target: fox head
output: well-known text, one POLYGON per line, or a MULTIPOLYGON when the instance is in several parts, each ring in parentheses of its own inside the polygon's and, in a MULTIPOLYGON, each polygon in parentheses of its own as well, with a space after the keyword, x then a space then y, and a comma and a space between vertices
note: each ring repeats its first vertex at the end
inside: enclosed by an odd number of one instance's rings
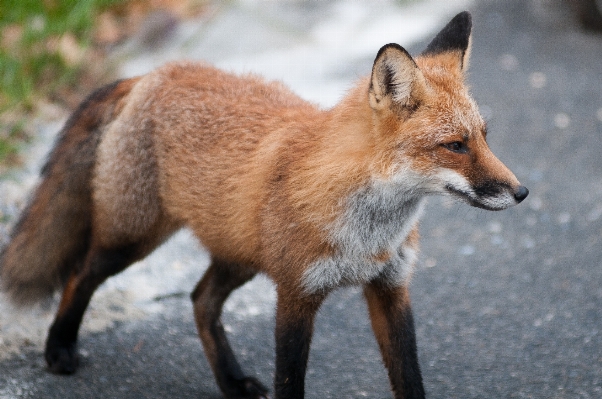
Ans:
POLYGON ((422 54, 414 59, 405 49, 396 44, 388 44, 382 47, 376 56, 371 75, 369 93, 369 104, 373 111, 373 124, 383 146, 381 153, 386 154, 384 162, 387 178, 410 184, 417 193, 451 195, 461 199, 474 206, 490 210, 502 210, 519 203, 527 197, 528 191, 505 165, 493 155, 486 142, 487 128, 464 82, 469 60, 471 39, 471 16, 467 11, 455 16, 437 35, 422 54))

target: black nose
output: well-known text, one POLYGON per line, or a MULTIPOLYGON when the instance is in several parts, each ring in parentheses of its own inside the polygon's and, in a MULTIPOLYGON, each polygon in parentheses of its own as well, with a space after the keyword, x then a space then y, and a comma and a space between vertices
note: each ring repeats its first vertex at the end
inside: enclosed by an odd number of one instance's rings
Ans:
POLYGON ((522 202, 528 195, 529 194, 529 190, 524 186, 520 185, 518 188, 514 193, 514 197, 517 202, 518 203, 522 202))

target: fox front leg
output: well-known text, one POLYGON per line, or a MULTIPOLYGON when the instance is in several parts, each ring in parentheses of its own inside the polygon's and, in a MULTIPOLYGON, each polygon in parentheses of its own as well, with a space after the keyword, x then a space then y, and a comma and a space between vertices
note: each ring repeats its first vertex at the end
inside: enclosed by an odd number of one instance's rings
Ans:
POLYGON ((315 316, 324 298, 320 295, 305 296, 297 293, 293 290, 289 290, 278 287, 278 300, 276 316, 276 361, 275 384, 275 399, 304 399, 304 386, 306 370, 315 316))
POLYGON ((363 290, 367 301, 373 329, 382 354, 383 358, 396 399, 425 399, 425 394, 418 361, 414 324, 411 308, 409 293, 407 286, 392 287, 376 282, 367 285, 363 290))

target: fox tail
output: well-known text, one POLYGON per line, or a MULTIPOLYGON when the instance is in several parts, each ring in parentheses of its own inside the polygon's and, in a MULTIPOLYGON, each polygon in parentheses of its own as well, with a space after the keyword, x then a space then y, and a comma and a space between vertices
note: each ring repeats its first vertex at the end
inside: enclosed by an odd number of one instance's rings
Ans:
POLYGON ((64 127, 41 173, 41 181, 15 226, 8 243, 0 253, 0 286, 16 303, 25 304, 40 301, 62 286, 71 272, 83 262, 90 243, 92 215, 92 190, 91 183, 97 150, 104 128, 123 107, 123 100, 130 91, 137 79, 116 81, 92 93, 71 116, 64 127))

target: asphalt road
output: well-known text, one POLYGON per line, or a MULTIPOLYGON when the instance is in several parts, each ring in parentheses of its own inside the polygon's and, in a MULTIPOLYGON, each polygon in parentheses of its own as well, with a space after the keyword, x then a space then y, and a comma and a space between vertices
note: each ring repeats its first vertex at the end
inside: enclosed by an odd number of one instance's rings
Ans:
MULTIPOLYGON (((551 1, 479 1, 473 8, 474 38, 469 82, 488 122, 490 147, 532 192, 523 204, 502 212, 487 212, 435 198, 430 201, 422 223, 422 253, 412 287, 420 359, 428 398, 602 398, 602 124, 602 37, 580 31, 568 10, 551 1)), ((105 331, 81 336, 82 366, 76 375, 64 378, 46 373, 41 352, 32 349, 0 363, 0 398, 221 398, 196 335, 190 303, 185 295, 157 299, 166 310, 159 315, 123 323, 105 331)), ((344 289, 332 295, 322 309, 317 322, 306 385, 308 398, 391 398, 388 384, 359 289, 344 289)), ((273 374, 273 313, 250 318, 226 313, 224 319, 239 357, 245 368, 269 385, 273 374)), ((370 59, 365 62, 358 74, 368 72, 370 59)))

